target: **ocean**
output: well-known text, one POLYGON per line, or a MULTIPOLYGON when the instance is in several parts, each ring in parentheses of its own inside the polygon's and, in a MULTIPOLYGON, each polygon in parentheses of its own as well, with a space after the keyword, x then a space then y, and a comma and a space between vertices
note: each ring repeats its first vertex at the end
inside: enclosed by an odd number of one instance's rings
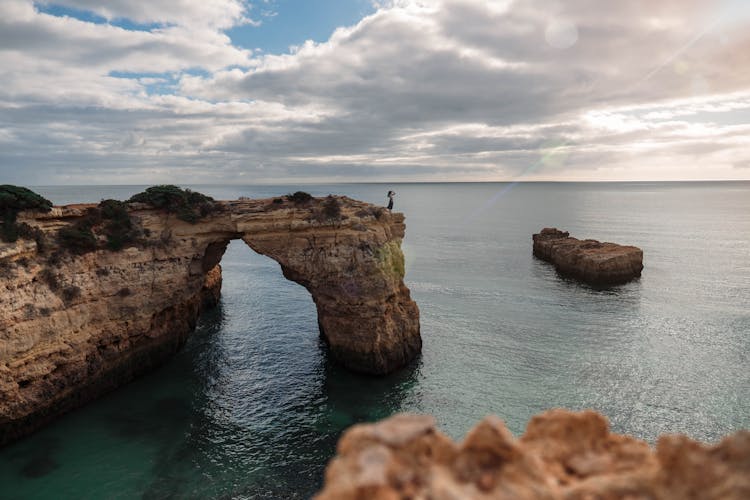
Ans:
MULTIPOLYGON (((321 486, 324 468, 342 431, 352 424, 380 419, 398 412, 432 413, 444 431, 458 440, 485 415, 498 414, 518 436, 531 416, 548 408, 595 409, 608 417, 614 430, 654 442, 661 433, 683 433, 709 443, 750 424, 750 182, 683 183, 479 183, 357 184, 264 186, 189 186, 216 198, 271 197, 302 189, 314 195, 342 194, 385 206, 387 190, 397 191, 394 210, 406 213, 406 282, 421 310, 422 356, 410 366, 383 379, 352 374, 330 362, 318 334, 315 309, 307 290, 284 279, 277 263, 255 253, 240 241, 232 242, 222 262, 225 276, 220 307, 205 314, 184 349, 164 366, 109 395, 63 417, 33 435, 0 450, 0 499, 123 498, 266 498, 280 499, 309 498, 321 486), (644 250, 644 276, 626 285, 599 290, 558 276, 553 267, 532 257, 531 235, 544 227, 558 227, 576 236, 639 246, 644 250)), ((56 204, 128 198, 143 186, 34 187, 56 204)))

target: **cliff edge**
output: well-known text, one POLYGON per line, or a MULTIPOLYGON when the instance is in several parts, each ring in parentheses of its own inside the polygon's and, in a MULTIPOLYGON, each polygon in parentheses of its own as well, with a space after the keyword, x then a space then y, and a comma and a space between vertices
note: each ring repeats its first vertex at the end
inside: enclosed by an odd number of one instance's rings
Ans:
POLYGON ((124 383, 163 362, 182 346, 203 308, 213 306, 219 300, 221 284, 220 260, 230 240, 240 239, 257 252, 278 261, 284 276, 307 288, 317 308, 319 327, 334 359, 353 370, 382 375, 408 364, 421 350, 418 309, 403 281, 404 261, 400 246, 405 231, 404 216, 345 197, 304 200, 298 204, 286 198, 216 202, 209 214, 180 216, 142 203, 56 206, 46 213, 26 211, 18 214, 19 227, 32 236, 10 243, 0 242, 0 431, 0 444, 17 438, 62 413, 124 383), (112 206, 126 212, 105 217, 112 206))

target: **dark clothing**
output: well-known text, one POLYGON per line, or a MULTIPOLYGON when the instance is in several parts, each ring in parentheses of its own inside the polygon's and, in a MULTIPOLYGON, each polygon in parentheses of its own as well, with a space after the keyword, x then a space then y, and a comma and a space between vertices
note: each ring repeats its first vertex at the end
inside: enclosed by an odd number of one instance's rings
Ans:
POLYGON ((393 198, 390 198, 389 201, 387 208, 390 210, 392 210, 393 206, 393 198))

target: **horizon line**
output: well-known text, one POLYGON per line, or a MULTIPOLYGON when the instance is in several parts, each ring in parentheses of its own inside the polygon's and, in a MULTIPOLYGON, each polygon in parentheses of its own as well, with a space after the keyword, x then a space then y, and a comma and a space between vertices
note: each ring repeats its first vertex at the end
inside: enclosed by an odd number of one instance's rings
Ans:
MULTIPOLYGON (((676 183, 734 183, 741 182, 750 183, 750 179, 709 179, 703 180, 688 179, 684 180, 578 180, 574 181, 566 180, 508 180, 486 181, 462 181, 458 180, 450 181, 367 181, 294 182, 261 182, 244 184, 230 183, 203 183, 197 182, 177 183, 177 185, 194 186, 289 186, 295 185, 370 184, 382 185, 403 184, 615 184, 676 183)), ((109 184, 24 184, 31 187, 130 187, 164 185, 173 183, 159 182, 155 183, 133 184, 121 184, 117 183, 109 184)))

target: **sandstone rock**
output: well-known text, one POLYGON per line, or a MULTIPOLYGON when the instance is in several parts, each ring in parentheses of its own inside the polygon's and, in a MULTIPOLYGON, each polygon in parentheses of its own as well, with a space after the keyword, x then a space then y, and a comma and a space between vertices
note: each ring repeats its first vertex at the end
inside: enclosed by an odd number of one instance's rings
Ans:
POLYGON ((229 241, 241 238, 250 248, 279 262, 283 275, 308 289, 317 308, 320 328, 334 359, 353 370, 382 375, 404 366, 420 353, 419 311, 403 281, 404 263, 400 245, 405 229, 403 214, 382 212, 372 205, 341 197, 342 219, 333 221, 320 220, 321 199, 304 206, 261 200, 219 202, 221 210, 192 225, 142 204, 130 204, 130 214, 147 235, 146 240, 119 251, 98 250, 80 255, 55 252, 54 235, 59 228, 75 223, 92 205, 57 207, 47 214, 20 213, 19 220, 44 230, 51 247, 39 254, 34 242, 0 243, 0 421, 0 444, 10 441, 62 413, 120 385, 159 364, 179 349, 195 326, 201 309, 215 305, 220 296, 221 270, 219 263, 229 241))
POLYGON ((635 246, 624 246, 612 243, 604 243, 594 240, 580 240, 570 237, 568 232, 560 231, 554 228, 545 228, 539 233, 533 235, 533 253, 536 257, 552 263, 561 274, 572 277, 593 285, 609 285, 622 284, 640 276, 643 268, 643 251, 635 246))
POLYGON ((553 410, 534 417, 520 439, 515 439, 498 417, 488 417, 472 429, 460 445, 438 431, 432 418, 413 415, 398 415, 377 423, 356 425, 346 431, 339 442, 336 457, 328 464, 323 490, 314 498, 318 500, 393 499, 420 499, 443 500, 471 499, 520 500, 530 499, 568 500, 674 500, 692 499, 713 500, 737 500, 750 498, 750 431, 738 432, 714 446, 706 446, 682 436, 665 436, 660 439, 655 454, 647 443, 634 438, 610 433, 606 418, 594 412, 574 413, 562 410, 553 410))

